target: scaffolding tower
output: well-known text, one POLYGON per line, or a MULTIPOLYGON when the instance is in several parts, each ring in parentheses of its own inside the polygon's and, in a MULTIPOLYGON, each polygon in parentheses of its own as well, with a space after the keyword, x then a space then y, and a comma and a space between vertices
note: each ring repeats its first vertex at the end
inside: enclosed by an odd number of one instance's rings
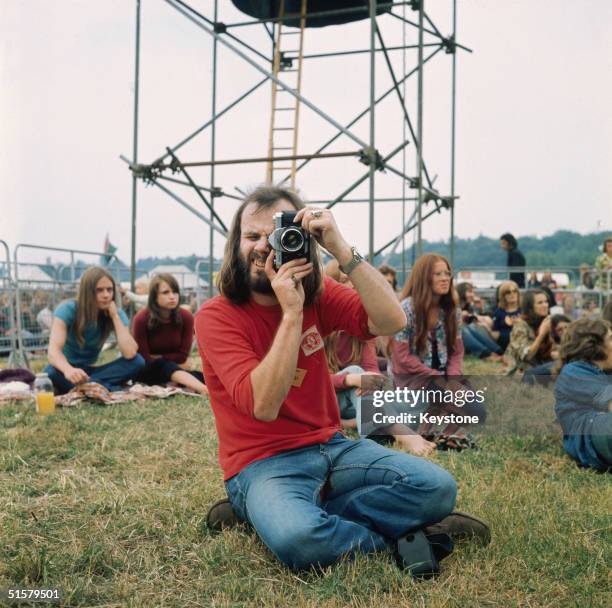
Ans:
POLYGON ((210 18, 182 0, 162 0, 170 7, 182 15, 212 39, 211 117, 203 125, 149 163, 140 163, 138 157, 141 0, 136 0, 135 71, 132 159, 121 156, 132 172, 131 279, 135 283, 137 184, 139 179, 158 188, 209 226, 209 254, 208 283, 213 286, 214 243, 215 233, 225 239, 228 230, 215 208, 215 198, 242 199, 216 183, 215 167, 232 164, 263 163, 267 182, 296 187, 299 170, 311 162, 332 158, 351 157, 367 166, 362 176, 333 198, 309 202, 330 208, 339 203, 367 202, 369 209, 368 259, 371 263, 386 251, 385 261, 402 245, 402 271, 406 275, 405 236, 415 229, 415 248, 418 255, 422 254, 422 225, 427 218, 446 209, 450 211, 450 255, 452 264, 454 255, 454 210, 457 197, 455 190, 455 146, 456 50, 472 51, 456 41, 457 0, 448 0, 452 11, 452 33, 445 37, 425 11, 425 0, 386 2, 367 0, 353 2, 356 6, 319 11, 309 10, 309 0, 299 0, 300 11, 293 13, 285 12, 285 0, 280 0, 278 14, 243 22, 225 23, 219 20, 219 0, 214 0, 213 14, 210 18), (303 90, 302 71, 305 61, 316 58, 367 53, 369 57, 369 99, 365 109, 344 125, 312 102, 303 90), (450 160, 450 191, 444 195, 436 189, 423 155, 423 67, 443 51, 452 57, 450 160), (245 158, 217 159, 216 130, 218 120, 238 105, 247 103, 248 98, 266 83, 270 83, 271 93, 269 132, 266 156, 245 158), (370 26, 369 47, 364 49, 305 54, 305 41, 309 28, 319 20, 368 18, 370 26), (262 79, 222 109, 216 109, 219 78, 218 45, 230 50, 262 75, 262 79), (375 107, 390 95, 397 97, 402 117, 402 141, 390 151, 380 151, 376 145, 375 107), (335 129, 336 134, 311 153, 298 153, 300 114, 301 107, 309 108, 335 129), (375 214, 378 205, 390 202, 402 202, 401 229, 397 236, 377 248, 375 244, 375 214), (203 161, 184 162, 177 157, 178 150, 208 128, 211 133, 210 158, 203 161), (272 43, 271 50, 257 49, 233 33, 244 28, 264 25, 272 43), (401 197, 381 197, 376 195, 376 173, 381 171, 398 176, 402 182, 401 197), (403 30, 402 46, 387 47, 384 40, 381 16, 401 22, 403 30), (393 85, 382 94, 376 95, 376 56, 382 54, 393 85), (415 74, 418 80, 416 122, 412 120, 406 106, 406 81, 415 74), (190 186, 203 207, 195 207, 171 189, 169 183, 190 186), (210 182, 208 186, 197 185, 191 174, 192 167, 210 167, 210 182), (366 142, 355 134, 353 126, 365 116, 369 116, 369 138, 366 142), (403 74, 397 75, 390 58, 390 51, 400 50, 404 53, 403 74), (352 142, 352 149, 338 152, 325 152, 341 135, 352 142), (413 144, 416 156, 414 174, 406 171, 405 150, 409 143, 413 144), (348 197, 363 182, 368 182, 368 196, 365 200, 348 197), (418 35, 418 45, 407 45, 406 28, 416 28, 418 35), (417 65, 407 70, 406 49, 416 49, 417 65), (404 161, 400 170, 392 161, 401 151, 404 161), (408 10, 419 17, 416 21, 407 17, 408 10), (409 215, 406 208, 407 202, 415 203, 409 215), (168 176, 168 172, 179 175, 180 179, 168 176))

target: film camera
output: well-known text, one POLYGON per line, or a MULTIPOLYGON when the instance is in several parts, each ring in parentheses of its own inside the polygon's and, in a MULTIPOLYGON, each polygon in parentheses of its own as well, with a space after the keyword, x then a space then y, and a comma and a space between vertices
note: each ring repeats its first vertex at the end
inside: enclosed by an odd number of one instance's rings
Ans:
POLYGON ((275 213, 273 217, 274 218, 275 228, 268 240, 271 246, 275 251, 275 255, 274 264, 277 269, 283 264, 291 260, 302 258, 306 258, 306 262, 310 261, 310 234, 305 231, 297 224, 292 223, 298 211, 289 212, 285 211, 275 213))

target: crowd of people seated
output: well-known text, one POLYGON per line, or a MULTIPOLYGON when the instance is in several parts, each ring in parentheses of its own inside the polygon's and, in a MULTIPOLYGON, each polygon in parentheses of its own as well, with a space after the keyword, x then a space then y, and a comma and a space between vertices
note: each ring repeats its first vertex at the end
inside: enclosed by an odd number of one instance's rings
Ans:
MULTIPOLYGON (((61 302, 50 317, 50 302, 23 302, 20 313, 31 316, 30 322, 50 323, 47 372, 57 394, 65 394, 84 382, 95 382, 114 392, 129 382, 179 385, 199 395, 209 395, 219 437, 219 456, 229 497, 213 506, 206 520, 210 527, 231 521, 248 521, 280 561, 294 569, 333 563, 346 554, 395 548, 398 561, 410 567, 415 556, 399 540, 421 534, 433 545, 435 532, 491 539, 486 523, 453 510, 457 485, 448 472, 423 458, 436 449, 462 450, 476 446, 463 418, 484 422, 488 415, 483 402, 464 400, 466 393, 476 393, 463 371, 466 352, 532 384, 554 384, 556 413, 564 435, 563 448, 579 465, 605 471, 612 468, 612 305, 609 301, 599 316, 582 314, 570 294, 560 300, 558 310, 551 290, 557 287, 551 274, 529 276, 529 288, 521 293, 525 276, 518 271, 500 285, 488 311, 478 301, 472 283, 455 284, 452 266, 444 256, 432 253, 418 257, 398 294, 397 272, 388 265, 375 270, 343 238, 330 211, 306 207, 294 191, 265 186, 258 189, 245 200, 234 218, 219 279, 220 296, 207 301, 193 318, 193 297, 182 307, 180 288, 174 276, 163 273, 138 283, 136 291, 121 293, 138 310, 131 322, 120 305, 120 289, 106 268, 91 267, 81 276, 76 297, 61 302), (310 259, 296 257, 276 267, 269 239, 274 213, 292 211, 302 229, 314 236, 310 259), (362 417, 363 397, 388 387, 414 395, 411 403, 392 397, 384 401, 385 423, 362 417), (100 354, 112 334, 120 356, 105 363, 100 354), (194 369, 189 359, 196 339, 204 372, 194 369), (317 242, 333 256, 323 270, 317 242), (338 432, 342 428, 356 430, 360 437, 353 440, 338 432), (378 443, 395 442, 400 451, 390 451, 378 443)), ((509 232, 501 238, 514 267, 525 265, 515 239, 509 232)))
MULTIPOLYGON (((387 265, 378 268, 401 302, 409 324, 395 337, 373 339, 363 342, 343 332, 334 332, 325 339, 325 352, 343 426, 361 433, 359 408, 363 377, 367 375, 392 379, 395 387, 407 386, 420 376, 438 376, 437 385, 457 386, 455 378, 463 377, 463 353, 503 364, 507 374, 521 374, 524 382, 547 385, 555 381, 563 364, 573 362, 570 370, 577 368, 576 359, 564 359, 562 340, 567 331, 576 340, 575 322, 595 319, 577 306, 574 293, 563 294, 552 308, 548 289, 557 287, 550 273, 530 275, 523 295, 515 281, 504 281, 498 286, 495 304, 485 309, 472 284, 465 281, 454 286, 450 264, 441 256, 430 254, 419 258, 400 293, 395 269, 387 265)), ((22 328, 30 328, 26 336, 34 335, 32 329, 50 335, 47 370, 57 393, 65 393, 84 380, 98 382, 110 390, 116 390, 129 380, 150 385, 172 383, 201 394, 208 394, 202 373, 192 368, 190 357, 194 339, 193 309, 195 298, 187 298, 181 306, 181 293, 176 279, 167 273, 137 280, 135 293, 120 289, 124 305, 134 305, 136 312, 131 327, 123 310, 116 305, 118 289, 111 274, 95 266, 83 274, 76 299, 64 301, 53 311, 48 292, 25 293, 21 301, 22 328), (112 333, 121 357, 103 365, 96 365, 103 346, 112 333)), ((399 426, 383 429, 403 449, 423 456, 445 442, 465 447, 464 436, 456 425, 446 428, 435 438, 426 425, 399 426)), ((341 270, 337 261, 333 259, 326 264, 325 273, 337 282, 351 287, 351 280, 341 270)), ((612 302, 608 302, 601 315, 601 323, 612 322, 612 302)), ((452 404, 437 409, 453 412, 452 404)), ((566 396, 569 389, 562 385, 561 393, 566 396)), ((5 295, 3 309, 9 310, 5 295)), ((570 454, 584 453, 575 449, 570 454)))

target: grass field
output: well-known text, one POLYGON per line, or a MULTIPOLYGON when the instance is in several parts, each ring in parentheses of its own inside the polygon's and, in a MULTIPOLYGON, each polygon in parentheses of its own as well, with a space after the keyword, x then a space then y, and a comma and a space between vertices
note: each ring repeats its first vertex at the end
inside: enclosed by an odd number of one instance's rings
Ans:
MULTIPOLYGON (((65 606, 285 606, 329 608, 379 606, 612 606, 611 552, 612 487, 610 476, 580 470, 562 453, 559 434, 487 437, 481 440, 481 450, 458 453, 437 453, 433 458, 459 480, 458 508, 479 515, 492 524, 493 543, 485 549, 462 543, 443 564, 443 574, 434 581, 415 582, 398 570, 388 555, 361 557, 317 573, 294 574, 281 567, 251 532, 241 528, 212 537, 203 525, 208 505, 225 494, 216 460, 216 434, 208 401, 185 397, 107 407, 89 404, 67 409, 47 418, 38 418, 30 404, 0 405, 0 586, 62 587, 65 606)), ((552 418, 549 392, 538 391, 533 405, 552 418)), ((472 363, 472 371, 489 371, 488 367, 472 363)))

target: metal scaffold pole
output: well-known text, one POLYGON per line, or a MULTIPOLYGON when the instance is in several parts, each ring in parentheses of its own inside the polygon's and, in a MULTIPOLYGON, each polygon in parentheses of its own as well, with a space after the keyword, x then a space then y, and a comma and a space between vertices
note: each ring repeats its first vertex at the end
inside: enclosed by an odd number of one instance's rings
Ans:
POLYGON ((368 257, 370 263, 374 264, 374 215, 375 193, 376 154, 375 139, 375 108, 376 100, 375 91, 376 27, 376 0, 370 0, 370 104, 370 143, 369 188, 369 234, 368 257))
MULTIPOLYGON (((212 85, 211 150, 210 185, 211 190, 210 199, 211 208, 210 213, 209 240, 208 295, 209 299, 213 295, 214 273, 214 231, 213 227, 215 199, 215 170, 216 148, 216 125, 217 123, 216 116, 217 84, 218 44, 217 38, 213 38, 212 42, 213 46, 213 54, 212 85)), ((218 19, 218 0, 215 0, 214 7, 214 22, 217 23, 218 19)))
MULTIPOLYGON (((133 143, 132 162, 137 164, 138 152, 138 124, 139 102, 139 83, 140 61, 140 34, 141 12, 141 4, 140 0, 136 0, 136 25, 135 58, 134 108, 133 121, 133 143)), ((131 249, 130 278, 131 290, 135 291, 136 271, 136 229, 137 207, 137 185, 138 177, 132 173, 132 199, 131 222, 131 249)))
POLYGON ((422 169, 423 139, 423 30, 424 0, 419 0, 418 58, 418 85, 417 130, 417 140, 416 144, 417 150, 417 202, 417 256, 422 255, 422 220, 423 186, 422 181, 423 173, 422 169))
MULTIPOLYGON (((452 61, 452 88, 451 111, 451 195, 453 203, 450 209, 450 261, 452 267, 454 265, 455 251, 455 236, 454 213, 455 177, 455 154, 456 114, 456 52, 453 48, 452 61)), ((453 0, 453 43, 456 39, 456 19, 457 11, 456 0, 453 0)))

